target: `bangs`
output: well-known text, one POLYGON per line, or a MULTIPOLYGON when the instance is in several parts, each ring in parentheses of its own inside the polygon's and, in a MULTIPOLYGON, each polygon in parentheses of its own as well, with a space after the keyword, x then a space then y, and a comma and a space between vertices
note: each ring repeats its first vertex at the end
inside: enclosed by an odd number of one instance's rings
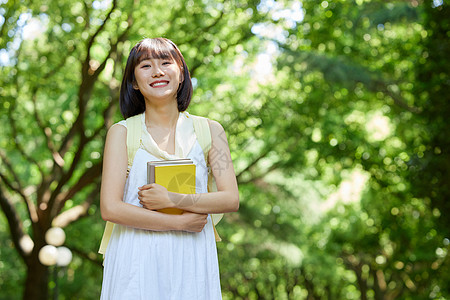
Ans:
POLYGON ((176 51, 171 44, 163 40, 155 39, 146 39, 137 47, 136 52, 137 52, 135 64, 136 66, 143 61, 149 59, 167 59, 175 61, 178 63, 179 59, 176 51))

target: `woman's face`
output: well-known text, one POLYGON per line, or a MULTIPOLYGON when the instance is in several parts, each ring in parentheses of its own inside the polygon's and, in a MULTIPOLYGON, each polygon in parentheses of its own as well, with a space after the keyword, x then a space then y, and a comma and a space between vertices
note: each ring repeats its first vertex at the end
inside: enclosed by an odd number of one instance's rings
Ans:
POLYGON ((178 88, 182 80, 181 71, 177 63, 171 58, 164 59, 154 58, 149 58, 140 62, 135 68, 134 73, 136 82, 132 84, 134 88, 139 90, 146 100, 171 100, 176 99, 178 88))

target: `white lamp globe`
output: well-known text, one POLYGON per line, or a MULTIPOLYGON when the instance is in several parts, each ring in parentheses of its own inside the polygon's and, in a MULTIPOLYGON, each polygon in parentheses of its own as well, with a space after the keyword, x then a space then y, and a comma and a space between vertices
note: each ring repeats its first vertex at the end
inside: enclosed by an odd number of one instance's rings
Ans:
POLYGON ((46 242, 51 245, 56 246, 60 246, 64 243, 65 239, 65 234, 64 230, 58 227, 52 227, 46 232, 45 237, 46 242))
POLYGON ((56 247, 51 245, 46 245, 40 249, 38 256, 39 260, 43 265, 50 266, 56 264, 57 260, 58 252, 56 247))
POLYGON ((57 265, 63 267, 67 266, 71 261, 72 259, 72 254, 71 250, 66 247, 62 246, 57 248, 57 265))
POLYGON ((22 248, 26 254, 30 254, 32 251, 34 247, 34 243, 32 239, 31 239, 29 235, 23 235, 20 239, 19 243, 22 248))

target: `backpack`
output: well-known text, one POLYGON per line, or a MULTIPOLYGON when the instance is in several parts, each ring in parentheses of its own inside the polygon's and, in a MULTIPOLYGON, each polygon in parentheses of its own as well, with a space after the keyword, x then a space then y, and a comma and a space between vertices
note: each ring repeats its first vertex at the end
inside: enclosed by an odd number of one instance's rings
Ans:
MULTIPOLYGON (((211 134, 208 119, 203 117, 187 114, 188 118, 192 118, 195 133, 197 137, 197 140, 201 146, 208 169, 208 192, 214 192, 218 190, 208 162, 208 154, 212 144, 211 134)), ((127 144, 128 166, 131 167, 136 153, 140 146, 141 140, 141 116, 140 114, 126 119, 127 129, 127 144)), ((99 253, 104 254, 110 239, 114 225, 114 223, 107 221, 101 242, 99 253)), ((223 217, 223 214, 210 214, 212 220, 214 233, 216 241, 222 241, 215 227, 223 217)))

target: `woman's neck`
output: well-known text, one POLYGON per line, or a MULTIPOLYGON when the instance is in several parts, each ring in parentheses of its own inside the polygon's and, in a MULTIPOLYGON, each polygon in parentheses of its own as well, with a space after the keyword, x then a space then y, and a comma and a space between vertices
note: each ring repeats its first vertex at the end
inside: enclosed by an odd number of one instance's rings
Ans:
POLYGON ((175 101, 175 105, 169 105, 159 106, 149 105, 146 103, 145 117, 147 127, 157 127, 174 128, 178 120, 179 113, 178 108, 175 101))

